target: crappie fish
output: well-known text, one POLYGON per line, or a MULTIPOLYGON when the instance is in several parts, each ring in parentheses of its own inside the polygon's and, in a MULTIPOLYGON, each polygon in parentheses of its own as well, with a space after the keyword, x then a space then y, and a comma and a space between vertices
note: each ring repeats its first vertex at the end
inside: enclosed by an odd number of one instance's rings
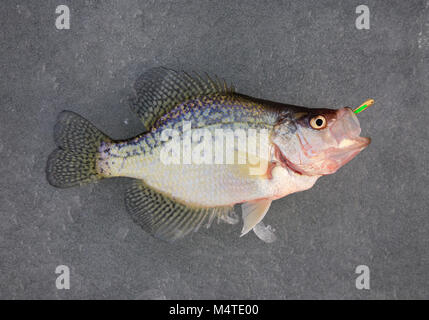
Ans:
POLYGON ((134 178, 133 184, 126 192, 125 201, 127 210, 135 221, 146 231, 159 238, 170 241, 180 238, 199 228, 203 224, 209 226, 214 218, 235 224, 238 220, 234 212, 234 205, 241 204, 243 223, 242 235, 246 234, 262 221, 273 200, 311 188, 320 176, 333 173, 353 158, 370 143, 370 139, 359 136, 361 131, 358 119, 350 108, 332 109, 313 109, 263 100, 237 93, 233 87, 218 79, 213 80, 208 76, 202 77, 164 68, 154 68, 144 73, 135 84, 136 95, 131 102, 131 107, 149 131, 127 140, 113 140, 99 130, 88 121, 73 112, 62 111, 53 132, 58 147, 49 157, 46 170, 48 182, 55 187, 70 187, 112 177, 125 177, 134 178))

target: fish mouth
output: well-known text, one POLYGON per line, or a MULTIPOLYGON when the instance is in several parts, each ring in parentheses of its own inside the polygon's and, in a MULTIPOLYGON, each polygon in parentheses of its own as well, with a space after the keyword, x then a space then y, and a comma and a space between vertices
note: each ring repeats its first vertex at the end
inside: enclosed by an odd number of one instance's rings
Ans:
POLYGON ((354 138, 345 138, 339 143, 338 147, 330 148, 325 151, 325 163, 324 167, 326 168, 325 174, 330 174, 336 172, 339 168, 343 166, 350 161, 371 143, 371 139, 367 137, 361 137, 359 136, 354 138))
POLYGON ((336 140, 336 145, 326 149, 323 153, 324 162, 323 166, 323 174, 330 174, 336 172, 341 167, 351 160, 371 143, 371 138, 360 136, 361 130, 359 121, 351 108, 345 107, 346 108, 339 109, 337 113, 337 120, 329 130, 330 134, 336 140))
POLYGON ((358 136, 354 138, 345 138, 341 140, 337 147, 333 148, 335 153, 346 153, 358 150, 359 151, 363 150, 365 148, 370 144, 371 140, 369 137, 364 137, 358 136))
MULTIPOLYGON (((359 137, 345 139, 339 144, 340 148, 336 147, 327 149, 324 154, 321 160, 321 175, 326 175, 334 173, 341 167, 348 163, 370 144, 371 139, 367 137, 359 137)), ((282 166, 297 174, 301 175, 306 174, 306 170, 299 165, 292 162, 283 154, 278 146, 274 144, 274 148, 275 156, 282 166)))

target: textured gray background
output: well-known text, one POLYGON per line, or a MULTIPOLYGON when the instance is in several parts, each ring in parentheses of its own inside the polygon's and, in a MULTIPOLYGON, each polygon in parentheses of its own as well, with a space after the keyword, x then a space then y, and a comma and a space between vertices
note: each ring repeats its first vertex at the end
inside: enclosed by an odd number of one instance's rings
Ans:
POLYGON ((429 1, 365 1, 371 11, 371 30, 355 29, 356 8, 362 1, 313 1, 289 2, 275 1, 202 1, 173 3, 165 1, 3 1, 0 5, 0 106, 0 298, 119 298, 134 299, 157 298, 213 299, 254 298, 288 299, 313 298, 353 298, 362 299, 429 298, 428 181, 428 115, 429 1), (312 189, 274 202, 265 222, 275 227, 279 240, 271 245, 261 242, 253 233, 239 239, 240 225, 214 225, 172 245, 153 239, 132 222, 124 209, 123 194, 129 182, 125 179, 114 179, 83 187, 61 190, 47 184, 44 173, 47 156, 54 147, 52 132, 57 114, 64 109, 72 110, 86 117, 114 138, 126 138, 141 132, 143 127, 128 108, 127 102, 134 79, 146 68, 159 65, 215 73, 234 83, 240 92, 263 98, 312 107, 356 106, 369 97, 376 99, 376 105, 360 116, 363 134, 374 139, 369 148, 334 175, 322 178, 312 189), (360 291, 355 288, 355 266, 367 264, 371 271, 371 291, 360 291), (55 28, 55 7, 67 3, 71 10, 71 29, 60 31, 55 28), (55 289, 55 266, 65 264, 71 267, 71 290, 55 289))

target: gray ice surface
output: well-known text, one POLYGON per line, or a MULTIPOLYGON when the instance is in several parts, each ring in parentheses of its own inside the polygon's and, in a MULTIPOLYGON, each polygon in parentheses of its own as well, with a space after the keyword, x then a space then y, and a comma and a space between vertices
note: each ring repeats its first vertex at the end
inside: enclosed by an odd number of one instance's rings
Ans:
POLYGON ((429 1, 224 1, 5 1, 0 3, 0 299, 52 298, 56 299, 89 298, 154 299, 272 299, 329 298, 344 299, 429 298, 428 130, 429 124, 428 64, 429 60, 429 1), (60 111, 67 109, 82 114, 114 138, 127 138, 139 133, 144 129, 127 105, 133 82, 146 68, 162 65, 178 69, 205 71, 216 74, 234 83, 240 92, 262 98, 311 107, 357 106, 367 98, 374 98, 377 104, 359 116, 363 134, 372 138, 371 146, 334 175, 322 177, 312 189, 275 201, 264 221, 276 229, 277 241, 270 244, 260 241, 253 232, 240 238, 241 225, 216 224, 174 244, 160 242, 142 231, 130 218, 124 208, 123 193, 129 183, 128 179, 113 179, 78 188, 55 189, 46 182, 44 170, 47 157, 55 147, 52 136, 55 119, 60 111), (71 30, 56 30, 55 9, 58 4, 68 4, 71 12, 71 30), (370 8, 370 30, 357 30, 355 8, 364 3, 370 8), (359 264, 370 267, 370 290, 357 290, 355 269, 359 264), (55 285, 57 265, 70 266, 70 290, 58 290, 55 285))

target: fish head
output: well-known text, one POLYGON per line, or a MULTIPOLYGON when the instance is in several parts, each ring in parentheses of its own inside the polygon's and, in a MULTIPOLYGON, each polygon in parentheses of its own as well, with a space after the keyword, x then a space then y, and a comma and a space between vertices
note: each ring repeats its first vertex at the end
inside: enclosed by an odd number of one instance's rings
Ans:
POLYGON ((329 109, 318 109, 296 108, 288 109, 279 113, 279 118, 274 130, 272 141, 275 147, 275 157, 284 165, 296 172, 307 175, 325 175, 334 173, 341 167, 347 163, 370 144, 370 138, 360 136, 361 130, 358 118, 348 106, 337 110, 329 109))

